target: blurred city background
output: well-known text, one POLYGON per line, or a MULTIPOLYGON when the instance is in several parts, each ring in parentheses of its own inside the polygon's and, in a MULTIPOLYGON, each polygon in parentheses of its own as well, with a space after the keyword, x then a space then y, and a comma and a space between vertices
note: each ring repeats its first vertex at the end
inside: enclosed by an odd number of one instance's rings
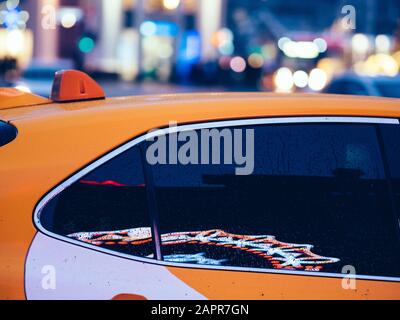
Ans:
POLYGON ((250 0, 19 0, 0 1, 0 86, 13 86, 45 96, 49 95, 55 71, 61 69, 80 69, 90 74, 103 85, 108 96, 181 92, 208 91, 320 92, 400 97, 399 67, 400 63, 400 0, 250 0))

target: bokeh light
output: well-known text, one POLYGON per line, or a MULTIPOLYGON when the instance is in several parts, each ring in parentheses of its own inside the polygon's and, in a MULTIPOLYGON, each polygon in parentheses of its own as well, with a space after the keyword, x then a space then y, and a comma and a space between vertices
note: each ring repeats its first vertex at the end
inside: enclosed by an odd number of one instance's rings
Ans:
POLYGON ((293 75, 293 77, 294 85, 299 88, 303 88, 307 87, 308 83, 308 75, 305 71, 301 70, 297 70, 293 75))
POLYGON ((263 67, 264 63, 264 59, 262 55, 257 53, 252 53, 248 58, 248 63, 251 67, 256 69, 261 68, 263 67))
POLYGON ((379 53, 389 53, 391 48, 391 43, 390 38, 386 35, 381 34, 381 35, 376 36, 375 41, 376 51, 379 53))
POLYGON ((311 89, 315 91, 320 91, 325 88, 326 84, 327 86, 328 79, 327 75, 323 70, 316 68, 310 72, 309 78, 309 82, 308 84, 310 88, 311 89))
POLYGON ((326 52, 328 48, 328 44, 327 44, 326 40, 325 40, 322 38, 318 38, 313 41, 313 42, 318 48, 320 53, 322 53, 326 52))
POLYGON ((150 21, 146 21, 142 23, 140 27, 140 32, 142 35, 147 37, 155 35, 157 31, 157 26, 154 22, 150 21))
POLYGON ((19 54, 23 50, 24 46, 24 35, 22 31, 17 29, 10 31, 7 35, 7 42, 6 40, 8 54, 11 56, 15 56, 19 54))
POLYGON ((289 92, 293 89, 294 85, 293 75, 292 71, 289 68, 283 67, 276 72, 274 79, 275 86, 275 90, 278 92, 289 92))
POLYGON ((79 48, 81 52, 86 53, 90 53, 94 48, 95 44, 93 39, 89 37, 83 37, 79 42, 79 48))
POLYGON ((312 59, 317 58, 320 52, 320 51, 318 47, 314 42, 302 41, 297 42, 293 41, 288 41, 284 43, 283 47, 283 51, 286 56, 291 58, 312 59))
POLYGON ((280 48, 283 52, 285 44, 289 43, 290 41, 291 43, 291 39, 287 37, 283 37, 278 40, 278 44, 279 50, 280 48))
POLYGON ((180 0, 163 0, 163 5, 165 9, 170 10, 174 10, 178 8, 180 4, 180 0))
POLYGON ((61 18, 61 23, 62 27, 66 28, 67 29, 71 28, 76 25, 77 19, 77 18, 74 13, 70 12, 66 12, 68 13, 63 14, 61 18))
POLYGON ((366 35, 362 34, 358 33, 360 34, 355 34, 352 39, 352 45, 353 51, 357 54, 361 54, 361 55, 365 54, 369 51, 370 47, 370 45, 368 37, 366 35))
POLYGON ((6 5, 7 9, 11 11, 11 10, 15 10, 19 5, 20 1, 18 0, 7 0, 6 3, 6 5))
POLYGON ((246 62, 242 57, 236 56, 238 57, 234 57, 230 62, 230 66, 233 71, 237 73, 241 73, 241 72, 245 71, 246 67, 246 62))

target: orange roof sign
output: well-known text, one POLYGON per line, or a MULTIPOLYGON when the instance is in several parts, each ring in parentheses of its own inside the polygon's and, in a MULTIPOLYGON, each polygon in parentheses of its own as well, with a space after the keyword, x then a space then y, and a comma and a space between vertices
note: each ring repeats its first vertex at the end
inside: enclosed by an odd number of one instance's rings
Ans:
POLYGON ((64 70, 56 73, 51 95, 50 99, 56 102, 63 102, 80 101, 87 100, 104 99, 105 95, 104 91, 98 83, 94 81, 91 77, 84 73, 79 71, 73 70, 64 70))
POLYGON ((21 107, 46 104, 53 102, 64 102, 83 101, 100 99, 104 99, 105 95, 104 91, 99 84, 86 74, 82 72, 74 70, 64 70, 56 73, 52 89, 50 100, 36 95, 19 90, 16 88, 0 88, 0 110, 21 107))

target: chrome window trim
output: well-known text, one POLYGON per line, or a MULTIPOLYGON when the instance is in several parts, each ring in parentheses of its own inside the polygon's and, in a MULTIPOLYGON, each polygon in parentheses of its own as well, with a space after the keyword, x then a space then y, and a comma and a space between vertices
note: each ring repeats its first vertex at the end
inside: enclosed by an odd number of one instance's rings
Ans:
POLYGON ((375 124, 385 124, 400 125, 399 120, 394 118, 362 117, 340 116, 310 116, 306 117, 287 117, 265 118, 212 121, 186 125, 178 125, 174 127, 154 130, 135 138, 98 159, 66 180, 46 194, 35 207, 33 221, 38 231, 45 235, 58 240, 96 251, 139 262, 152 264, 169 267, 201 269, 262 273, 291 275, 312 276, 334 278, 342 278, 346 277, 363 280, 372 280, 381 281, 400 282, 400 277, 371 276, 367 275, 357 275, 353 276, 348 274, 283 270, 254 268, 223 266, 199 265, 159 261, 154 259, 139 257, 117 252, 107 249, 98 247, 53 233, 45 229, 40 222, 40 218, 41 212, 48 202, 71 185, 90 172, 119 155, 146 140, 152 138, 173 133, 203 129, 227 127, 233 127, 268 124, 291 124, 314 123, 332 123, 375 124))

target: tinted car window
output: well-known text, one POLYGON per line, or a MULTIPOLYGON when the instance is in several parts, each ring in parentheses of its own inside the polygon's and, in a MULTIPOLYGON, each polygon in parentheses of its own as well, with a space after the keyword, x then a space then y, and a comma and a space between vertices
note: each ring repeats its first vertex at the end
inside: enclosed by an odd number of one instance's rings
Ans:
POLYGON ((400 164, 400 130, 399 126, 387 125, 381 125, 380 130, 384 144, 385 153, 388 166, 388 170, 390 174, 390 185, 394 200, 394 204, 396 208, 397 213, 394 217, 394 222, 396 225, 400 225, 400 164))
POLYGON ((254 174, 247 176, 235 176, 235 165, 186 165, 176 164, 156 165, 152 166, 160 220, 164 260, 194 264, 341 273, 343 267, 349 265, 354 266, 358 274, 371 275, 398 276, 400 272, 399 247, 385 172, 375 127, 371 125, 320 124, 268 125, 255 127, 255 153, 254 174))
POLYGON ((16 138, 18 133, 16 128, 12 125, 8 123, 1 121, 0 122, 0 147, 5 145, 11 142, 16 138))
POLYGON ((139 149, 135 147, 111 160, 80 179, 61 193, 47 204, 41 215, 42 225, 47 229, 58 234, 104 248, 137 256, 152 257, 153 249, 150 225, 148 214, 145 182, 139 149))

